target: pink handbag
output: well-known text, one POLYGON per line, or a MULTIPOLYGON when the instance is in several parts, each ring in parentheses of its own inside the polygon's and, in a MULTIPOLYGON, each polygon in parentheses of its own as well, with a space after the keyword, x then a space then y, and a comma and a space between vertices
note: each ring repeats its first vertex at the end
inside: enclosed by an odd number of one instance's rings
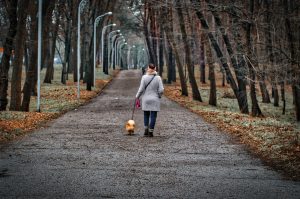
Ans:
POLYGON ((136 108, 140 108, 141 106, 139 98, 138 100, 137 98, 135 104, 136 108))

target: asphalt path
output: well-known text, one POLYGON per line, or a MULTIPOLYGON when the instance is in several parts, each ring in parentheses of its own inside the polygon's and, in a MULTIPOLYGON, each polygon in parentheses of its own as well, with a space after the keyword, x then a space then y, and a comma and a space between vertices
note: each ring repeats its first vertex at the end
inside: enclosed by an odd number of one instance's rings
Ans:
POLYGON ((7 145, 1 146, 0 153, 0 198, 250 198, 300 198, 300 182, 286 180, 283 176, 262 163, 261 160, 251 155, 245 148, 229 135, 220 131, 212 125, 207 123, 200 117, 164 97, 162 99, 162 108, 158 115, 158 119, 153 138, 143 137, 143 115, 141 110, 136 110, 134 119, 138 125, 134 136, 126 136, 124 125, 131 116, 134 97, 137 91, 141 75, 141 70, 121 71, 121 72, 99 96, 77 110, 71 111, 51 122, 47 126, 36 131, 19 140, 7 145))

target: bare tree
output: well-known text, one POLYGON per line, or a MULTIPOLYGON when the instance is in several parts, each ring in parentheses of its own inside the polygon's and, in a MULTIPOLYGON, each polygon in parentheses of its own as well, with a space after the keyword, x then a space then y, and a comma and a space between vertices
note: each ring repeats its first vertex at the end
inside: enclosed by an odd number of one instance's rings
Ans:
POLYGON ((37 16, 38 6, 33 4, 33 7, 32 5, 29 14, 30 12, 30 20, 31 18, 30 26, 29 35, 31 43, 30 48, 29 46, 30 50, 29 65, 26 72, 26 77, 25 82, 23 86, 23 98, 21 107, 22 111, 29 111, 30 102, 32 93, 32 91, 34 88, 36 79, 37 71, 37 50, 38 44, 37 40, 38 40, 37 16))
POLYGON ((181 86, 181 94, 185 96, 188 96, 188 91, 187 86, 184 75, 183 67, 178 50, 177 43, 176 45, 175 39, 173 33, 173 16, 172 7, 166 6, 165 5, 162 9, 160 19, 161 17, 161 22, 166 34, 167 42, 168 40, 169 44, 172 48, 172 50, 174 53, 176 61, 176 65, 178 70, 181 86))
POLYGON ((13 47, 13 40, 17 32, 17 10, 18 0, 14 0, 10 1, 6 1, 7 5, 6 4, 6 9, 8 14, 9 24, 9 28, 7 34, 6 39, 3 46, 4 51, 3 54, 0 67, 0 111, 2 111, 6 110, 6 107, 8 103, 7 95, 8 85, 8 73, 10 66, 10 61, 12 53, 13 47))
POLYGON ((196 14, 198 17, 201 23, 203 29, 207 30, 207 32, 206 33, 211 43, 211 44, 215 51, 217 56, 219 59, 226 73, 227 79, 237 99, 241 113, 249 113, 247 106, 247 105, 239 93, 239 89, 231 72, 229 66, 225 57, 222 51, 221 50, 219 45, 215 37, 212 33, 213 32, 209 32, 209 26, 200 8, 200 0, 192 0, 192 1, 194 5, 196 14))
POLYGON ((198 87, 195 77, 195 75, 192 67, 191 54, 191 47, 189 46, 189 42, 188 42, 186 29, 184 21, 184 18, 182 10, 182 4, 180 0, 176 0, 176 2, 175 4, 179 18, 179 23, 181 31, 184 44, 185 53, 186 57, 185 56, 187 63, 187 67, 189 76, 189 80, 192 88, 193 98, 195 100, 203 102, 202 101, 202 100, 198 87))
POLYGON ((22 74, 23 60, 25 47, 26 29, 26 20, 28 11, 29 1, 19 1, 18 6, 18 21, 16 38, 15 49, 15 57, 13 63, 13 67, 11 83, 11 95, 10 106, 10 110, 16 111, 20 111, 21 107, 21 86, 22 74))

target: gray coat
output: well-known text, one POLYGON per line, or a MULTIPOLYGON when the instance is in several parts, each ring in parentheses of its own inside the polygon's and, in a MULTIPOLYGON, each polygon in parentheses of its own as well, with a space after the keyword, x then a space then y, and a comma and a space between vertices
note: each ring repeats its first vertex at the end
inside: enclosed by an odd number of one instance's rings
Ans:
POLYGON ((160 98, 163 93, 164 89, 162 81, 160 76, 156 75, 154 78, 145 90, 145 87, 150 81, 153 77, 154 74, 158 74, 155 71, 155 73, 143 75, 141 81, 140 86, 136 95, 136 98, 140 98, 142 94, 142 110, 145 111, 160 111, 160 98))

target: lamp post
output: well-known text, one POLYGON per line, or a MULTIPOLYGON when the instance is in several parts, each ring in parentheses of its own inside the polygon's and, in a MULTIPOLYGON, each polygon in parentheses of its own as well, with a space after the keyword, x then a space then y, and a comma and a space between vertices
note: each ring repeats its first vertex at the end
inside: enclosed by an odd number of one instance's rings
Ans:
MULTIPOLYGON (((128 65, 130 66, 130 62, 131 50, 133 48, 135 48, 135 45, 133 45, 129 47, 128 54, 128 58, 127 56, 128 61, 128 65)), ((129 68, 130 67, 128 67, 128 68, 129 68)))
POLYGON ((94 60, 94 79, 93 83, 94 82, 93 84, 95 88, 96 83, 95 85, 96 81, 96 29, 98 25, 101 18, 107 15, 112 15, 112 12, 108 12, 104 14, 99 16, 95 19, 94 26, 94 58, 93 56, 94 60))
MULTIPOLYGON (((119 34, 120 32, 120 30, 114 30, 116 31, 111 31, 108 35, 108 67, 110 67, 110 59, 111 55, 110 57, 111 45, 112 47, 111 42, 110 40, 112 39, 110 39, 112 34, 116 34, 115 33, 119 34)), ((111 37, 114 38, 112 40, 112 42, 117 35, 115 35, 111 37)))
POLYGON ((118 61, 119 51, 119 47, 122 42, 125 42, 124 36, 120 36, 122 37, 117 38, 115 44, 115 53, 114 62, 116 66, 118 66, 117 59, 118 61), (119 40, 123 39, 122 40, 122 41, 119 40))
POLYGON ((124 45, 127 45, 127 42, 126 42, 120 45, 120 55, 119 62, 120 68, 122 68, 121 63, 122 63, 121 59, 122 61, 122 49, 124 45))
POLYGON ((143 63, 142 67, 144 67, 145 63, 145 49, 143 47, 142 52, 143 63))
POLYGON ((127 69, 131 68, 130 67, 130 53, 132 46, 129 45, 128 47, 127 58, 127 69))
POLYGON ((114 35, 112 38, 112 44, 111 42, 112 49, 112 53, 111 60, 110 64, 112 65, 113 69, 115 69, 114 61, 115 51, 115 45, 118 39, 120 39, 122 36, 123 38, 122 33, 118 34, 120 35, 114 35), (121 37, 118 37, 119 36, 121 37))
POLYGON ((78 17, 77 32, 78 36, 77 34, 77 98, 80 99, 80 66, 81 62, 80 51, 80 18, 81 10, 87 5, 89 1, 87 0, 83 0, 79 3, 78 10, 78 17))
POLYGON ((136 69, 137 69, 137 65, 138 55, 138 46, 134 46, 133 53, 132 51, 132 56, 133 68, 136 69))
POLYGON ((137 69, 140 68, 140 51, 141 50, 137 49, 136 62, 137 69))
POLYGON ((42 31, 42 0, 39 0, 38 15, 38 73, 37 71, 38 75, 37 80, 38 84, 37 89, 37 111, 40 112, 40 90, 41 86, 40 81, 41 61, 41 49, 42 31))
POLYGON ((104 52, 103 54, 104 50, 104 35, 107 28, 111 26, 116 26, 116 24, 110 24, 108 25, 107 25, 102 28, 101 43, 101 59, 103 70, 103 72, 105 72, 104 63, 103 65, 104 57, 104 52))
POLYGON ((142 47, 138 49, 137 52, 137 59, 136 64, 137 62, 137 68, 139 68, 143 67, 144 60, 143 62, 144 54, 144 47, 143 49, 142 47))

